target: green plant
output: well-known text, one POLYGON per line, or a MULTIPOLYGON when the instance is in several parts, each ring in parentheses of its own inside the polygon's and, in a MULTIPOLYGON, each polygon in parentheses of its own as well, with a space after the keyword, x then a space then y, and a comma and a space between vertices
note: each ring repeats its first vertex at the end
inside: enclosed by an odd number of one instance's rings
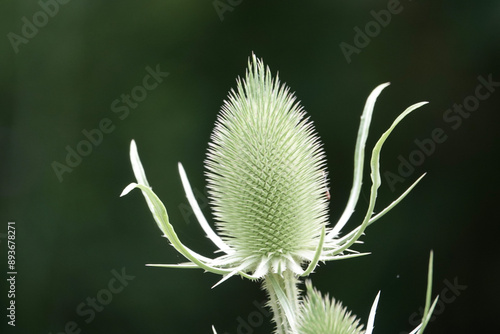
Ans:
MULTIPOLYGON (((179 264, 154 264, 150 266, 174 268, 199 268, 223 276, 217 285, 235 275, 261 281, 269 297, 269 306, 272 310, 277 334, 298 333, 365 333, 358 320, 336 301, 323 296, 307 282, 307 297, 301 297, 298 287, 302 278, 310 275, 320 262, 350 258, 366 255, 350 248, 363 234, 368 226, 384 215, 402 200, 421 179, 423 175, 397 199, 378 214, 374 215, 377 191, 381 183, 379 161, 382 146, 397 124, 408 114, 427 102, 417 103, 407 108, 380 138, 373 148, 370 163, 372 183, 368 208, 361 225, 341 237, 341 231, 353 213, 361 191, 365 147, 375 101, 388 83, 377 86, 369 96, 362 114, 355 150, 353 184, 347 205, 339 221, 332 227, 328 227, 328 186, 325 156, 321 142, 305 112, 287 87, 281 84, 278 78, 273 78, 269 69, 254 54, 249 61, 245 79, 238 79, 236 91, 232 90, 221 111, 211 138, 206 164, 208 186, 217 233, 210 227, 195 199, 183 167, 179 163, 179 172, 187 197, 200 224, 209 238, 224 254, 212 259, 196 253, 181 242, 170 223, 166 209, 149 185, 134 140, 131 144, 130 156, 137 183, 132 183, 125 188, 121 197, 137 187, 141 190, 159 227, 175 249, 190 262, 179 264)), ((422 323, 413 333, 422 333, 429 319, 436 302, 430 304, 432 265, 431 252, 425 312, 422 323)), ((366 333, 372 333, 375 313, 379 296, 377 296, 370 313, 366 333)))

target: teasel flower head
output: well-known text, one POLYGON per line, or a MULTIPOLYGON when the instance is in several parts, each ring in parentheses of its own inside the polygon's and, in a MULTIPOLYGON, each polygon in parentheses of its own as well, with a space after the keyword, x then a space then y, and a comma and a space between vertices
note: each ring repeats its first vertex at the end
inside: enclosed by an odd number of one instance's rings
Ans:
POLYGON ((211 140, 206 162, 209 191, 218 230, 224 240, 235 252, 231 259, 236 262, 248 262, 247 270, 254 272, 259 276, 269 271, 280 273, 289 268, 302 275, 301 263, 313 258, 320 239, 322 229, 326 226, 328 217, 328 201, 326 196, 325 157, 322 145, 311 122, 289 89, 271 76, 270 70, 254 57, 244 82, 238 81, 237 90, 231 92, 218 118, 211 140))
POLYGON ((237 90, 231 90, 218 117, 210 142, 205 165, 211 204, 215 220, 216 233, 205 218, 195 198, 183 167, 179 162, 180 177, 189 202, 201 226, 207 235, 224 255, 214 258, 209 258, 196 253, 181 242, 170 223, 166 209, 149 185, 133 140, 131 145, 130 154, 132 165, 137 181, 124 188, 122 196, 136 188, 140 188, 157 223, 167 239, 190 262, 174 265, 152 265, 166 267, 199 268, 224 276, 219 283, 236 274, 251 279, 260 279, 268 274, 281 275, 286 271, 298 276, 308 276, 320 262, 364 255, 349 249, 363 234, 367 226, 381 217, 404 198, 420 179, 396 200, 377 215, 373 215, 380 179, 379 155, 382 145, 395 126, 409 113, 426 102, 418 103, 411 106, 400 115, 378 141, 373 149, 370 163, 372 183, 368 208, 364 218, 360 225, 350 232, 341 236, 341 232, 353 212, 360 195, 364 161, 364 151, 375 100, 388 83, 378 86, 369 96, 362 115, 355 149, 353 185, 346 208, 339 221, 333 226, 327 226, 329 197, 325 154, 321 143, 312 123, 288 87, 279 82, 256 56, 251 56, 245 78, 237 80, 237 90))
POLYGON ((330 299, 328 295, 324 296, 312 286, 311 280, 306 281, 307 294, 303 302, 300 307, 298 325, 298 334, 369 334, 371 330, 367 333, 364 330, 359 318, 358 318, 345 308, 340 301, 337 301, 333 298, 330 299))

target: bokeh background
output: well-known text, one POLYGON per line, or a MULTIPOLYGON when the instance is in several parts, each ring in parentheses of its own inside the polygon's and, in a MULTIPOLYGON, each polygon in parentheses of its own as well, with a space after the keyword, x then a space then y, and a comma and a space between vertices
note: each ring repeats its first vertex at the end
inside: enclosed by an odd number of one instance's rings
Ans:
MULTIPOLYGON (((194 250, 209 256, 214 250, 188 208, 177 171, 177 161, 182 161, 207 216, 212 217, 204 195, 205 184, 203 163, 209 138, 220 107, 237 76, 243 76, 249 55, 254 51, 296 94, 314 122, 327 152, 331 186, 331 221, 336 222, 345 207, 352 181, 353 151, 360 116, 366 97, 378 83, 392 82, 377 101, 368 146, 369 150, 398 114, 409 105, 424 100, 431 102, 404 120, 384 147, 381 170, 397 175, 401 158, 417 157, 415 140, 428 140, 435 129, 441 128, 447 138, 392 187, 384 176, 377 208, 383 209, 425 171, 428 175, 398 207, 368 230, 357 250, 373 252, 371 256, 321 265, 312 277, 317 288, 338 298, 365 322, 377 291, 382 290, 376 323, 375 333, 398 333, 411 331, 415 314, 424 303, 429 250, 435 250, 433 295, 445 292, 448 302, 442 304, 426 333, 483 333, 497 328, 499 290, 498 227, 499 86, 465 118, 455 113, 453 123, 442 118, 454 104, 473 103, 480 76, 500 82, 500 3, 494 0, 472 1, 274 1, 223 0, 189 1, 148 0, 144 1, 59 0, 56 14, 53 0, 0 1, 0 174, 0 242, 2 269, 7 277, 6 222, 15 220, 17 229, 16 328, 6 325, 7 285, 1 283, 2 333, 210 333, 212 323, 220 333, 271 333, 268 314, 256 306, 266 299, 258 284, 235 277, 215 289, 210 288, 220 277, 197 270, 174 270, 144 267, 146 263, 172 263, 184 261, 161 236, 139 191, 119 199, 120 190, 134 180, 128 157, 130 139, 136 139, 150 182, 166 205, 179 237, 194 250), (109 119, 114 128, 70 171, 57 176, 53 162, 65 164, 68 146, 74 150, 85 137, 82 131, 96 129, 103 119, 109 119), (125 116, 112 110, 111 103, 141 84, 149 66, 170 74, 125 116), (113 270, 135 277, 92 318, 76 311, 90 310, 87 298, 105 297, 113 270), (367 25, 373 29, 368 44, 346 58, 340 44, 355 46, 356 27, 364 31, 367 25), (374 14, 389 7, 399 10, 384 27, 373 28, 374 14), (24 28, 30 38, 23 37, 23 26, 36 19, 38 32, 24 28), (446 288, 454 283, 463 286, 453 294, 446 288), (39 14, 46 6, 53 16, 39 14)), ((347 231, 358 224, 367 205, 363 197, 347 231)), ((363 196, 369 192, 369 172, 365 174, 363 196)))

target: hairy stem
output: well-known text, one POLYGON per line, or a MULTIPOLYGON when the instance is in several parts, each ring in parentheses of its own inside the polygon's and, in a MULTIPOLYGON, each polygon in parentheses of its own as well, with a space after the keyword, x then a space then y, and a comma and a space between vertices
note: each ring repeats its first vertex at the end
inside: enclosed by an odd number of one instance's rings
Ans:
POLYGON ((276 325, 276 334, 296 334, 296 327, 297 317, 299 306, 299 291, 297 286, 299 281, 295 274, 289 270, 286 270, 282 275, 271 273, 266 275, 264 280, 263 287, 268 293, 269 297, 268 305, 271 307, 273 314, 273 319, 276 325))

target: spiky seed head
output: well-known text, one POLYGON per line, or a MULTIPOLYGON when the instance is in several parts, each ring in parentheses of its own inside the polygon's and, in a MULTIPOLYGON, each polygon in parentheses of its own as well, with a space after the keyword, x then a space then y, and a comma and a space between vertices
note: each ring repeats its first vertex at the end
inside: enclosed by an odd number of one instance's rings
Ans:
POLYGON ((249 62, 245 80, 237 79, 237 91, 231 90, 219 114, 209 145, 206 164, 209 193, 217 228, 225 241, 243 258, 280 257, 299 259, 307 252, 314 252, 322 229, 328 219, 328 207, 326 189, 325 155, 312 123, 306 116, 305 112, 289 89, 276 78, 272 77, 269 68, 253 55, 249 62))
POLYGON ((359 319, 344 307, 342 306, 341 302, 335 300, 334 298, 330 299, 328 295, 324 296, 313 287, 310 281, 306 281, 307 291, 307 295, 301 306, 298 323, 298 334, 361 334, 365 333, 359 319))

